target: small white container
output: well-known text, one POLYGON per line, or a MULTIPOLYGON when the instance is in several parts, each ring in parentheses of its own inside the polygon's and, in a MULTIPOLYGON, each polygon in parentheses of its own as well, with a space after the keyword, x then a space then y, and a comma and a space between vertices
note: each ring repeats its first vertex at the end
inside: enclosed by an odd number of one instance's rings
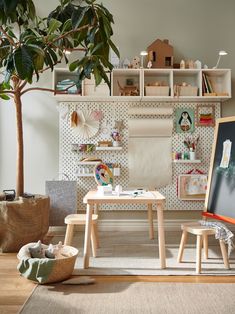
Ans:
POLYGON ((194 151, 190 151, 189 154, 190 160, 196 160, 196 152, 194 151))
POLYGON ((116 176, 120 176, 120 167, 114 167, 113 170, 113 175, 116 176))
POLYGON ((113 141, 113 147, 119 147, 120 145, 120 141, 113 141))

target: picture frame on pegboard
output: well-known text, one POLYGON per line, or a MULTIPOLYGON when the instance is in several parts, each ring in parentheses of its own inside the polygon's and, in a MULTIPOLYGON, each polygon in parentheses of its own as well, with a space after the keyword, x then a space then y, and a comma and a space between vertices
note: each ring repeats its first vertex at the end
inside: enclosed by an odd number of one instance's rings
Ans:
POLYGON ((214 127, 215 125, 215 108, 213 104, 197 104, 196 113, 196 124, 197 126, 210 127, 214 127))
POLYGON ((189 108, 177 108, 175 113, 176 133, 190 133, 194 132, 195 128, 195 114, 193 109, 189 108))

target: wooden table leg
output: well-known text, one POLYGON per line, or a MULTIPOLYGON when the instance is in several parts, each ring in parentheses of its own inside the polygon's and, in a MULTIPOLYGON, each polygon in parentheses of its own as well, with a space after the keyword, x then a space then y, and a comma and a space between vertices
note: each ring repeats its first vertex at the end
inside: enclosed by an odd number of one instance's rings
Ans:
MULTIPOLYGON (((98 227, 98 220, 94 226, 94 230, 96 238, 96 243, 98 249, 100 246, 99 242, 98 227)), ((99 208, 99 204, 95 204, 94 210, 94 214, 97 214, 98 216, 99 208)))
POLYGON ((149 237, 151 240, 154 239, 154 232, 153 217, 152 204, 148 204, 148 213, 149 229, 149 237))
POLYGON ((85 234, 84 241, 84 251, 83 264, 83 268, 88 268, 89 266, 90 248, 91 232, 92 214, 93 210, 93 206, 88 204, 87 203, 86 218, 85 234))
POLYGON ((94 207, 94 214, 98 214, 99 209, 99 205, 97 204, 95 204, 94 207))
POLYGON ((161 269, 162 269, 166 268, 166 264, 165 247, 165 240, 164 225, 164 221, 162 204, 157 204, 157 208, 158 224, 158 233, 159 251, 160 265, 161 269))

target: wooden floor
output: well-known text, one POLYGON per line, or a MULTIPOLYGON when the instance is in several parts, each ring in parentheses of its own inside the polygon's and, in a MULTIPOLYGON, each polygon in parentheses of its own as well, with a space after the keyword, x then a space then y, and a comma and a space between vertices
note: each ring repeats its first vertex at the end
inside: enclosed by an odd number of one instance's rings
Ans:
MULTIPOLYGON (((18 261, 15 253, 5 253, 0 255, 0 313, 3 314, 7 313, 12 314, 18 313, 21 307, 30 295, 32 291, 36 285, 28 280, 20 276, 16 268, 18 261)), ((92 276, 98 281, 106 282, 111 281, 119 282, 122 281, 135 282, 139 281, 152 282, 174 282, 197 283, 235 283, 235 276, 189 276, 92 276)))

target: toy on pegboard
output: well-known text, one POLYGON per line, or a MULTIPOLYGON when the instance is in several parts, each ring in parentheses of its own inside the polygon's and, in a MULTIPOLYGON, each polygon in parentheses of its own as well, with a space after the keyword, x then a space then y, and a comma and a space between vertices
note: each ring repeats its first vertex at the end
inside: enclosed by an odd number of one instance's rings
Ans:
POLYGON ((113 183, 113 174, 109 167, 105 164, 101 163, 95 166, 94 171, 95 180, 98 185, 99 186, 103 186, 112 185, 113 183))

